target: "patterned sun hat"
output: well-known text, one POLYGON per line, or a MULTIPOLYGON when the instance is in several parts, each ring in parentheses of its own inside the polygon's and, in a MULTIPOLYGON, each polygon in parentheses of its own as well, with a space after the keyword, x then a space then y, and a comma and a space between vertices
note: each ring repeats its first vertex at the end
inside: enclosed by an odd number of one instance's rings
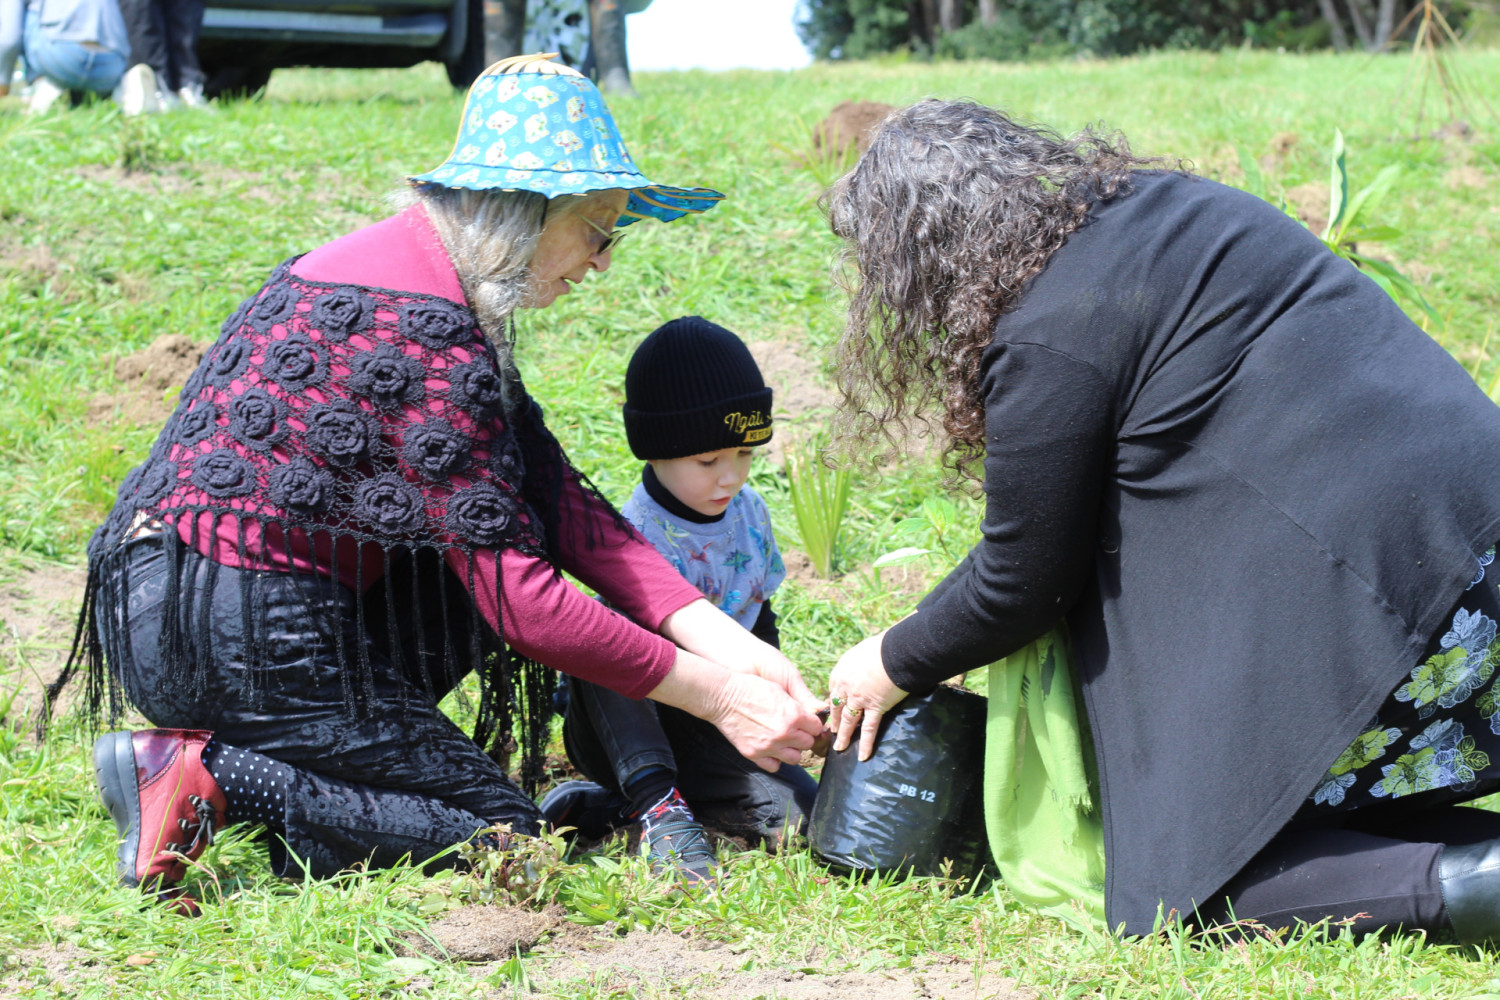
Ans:
POLYGON ((682 188, 656 184, 639 171, 622 142, 617 125, 594 84, 578 72, 541 54, 502 59, 484 71, 469 89, 454 149, 439 168, 407 178, 411 183, 480 190, 525 190, 552 197, 610 189, 629 189, 629 202, 616 225, 620 228, 647 217, 669 222, 686 214, 706 212, 726 196, 708 188, 682 188))

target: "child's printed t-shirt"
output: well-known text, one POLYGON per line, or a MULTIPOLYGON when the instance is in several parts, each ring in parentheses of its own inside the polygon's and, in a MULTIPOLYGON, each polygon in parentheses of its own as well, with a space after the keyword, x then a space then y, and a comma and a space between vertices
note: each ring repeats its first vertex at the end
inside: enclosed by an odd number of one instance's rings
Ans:
POLYGON ((668 561, 710 601, 748 630, 755 626, 763 605, 785 577, 785 569, 771 529, 768 510, 761 496, 747 485, 730 501, 722 518, 714 523, 694 523, 670 513, 651 498, 643 485, 638 484, 621 512, 668 561))

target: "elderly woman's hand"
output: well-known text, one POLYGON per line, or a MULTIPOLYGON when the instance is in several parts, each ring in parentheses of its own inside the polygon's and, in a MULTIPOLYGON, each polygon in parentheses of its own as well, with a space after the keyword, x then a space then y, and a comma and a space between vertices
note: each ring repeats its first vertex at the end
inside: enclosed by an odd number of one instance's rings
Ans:
POLYGON ((858 643, 842 656, 832 672, 829 681, 829 728, 836 732, 834 751, 843 751, 848 747, 857 728, 860 732, 858 759, 863 762, 873 754, 881 721, 885 713, 906 697, 907 693, 892 682, 886 672, 881 655, 881 642, 885 634, 881 632, 858 643))
POLYGON ((775 772, 782 763, 799 763, 803 751, 812 748, 824 725, 811 710, 798 704, 779 684, 750 672, 731 670, 681 648, 670 672, 648 696, 656 701, 673 706, 714 724, 740 753, 765 770, 775 772))

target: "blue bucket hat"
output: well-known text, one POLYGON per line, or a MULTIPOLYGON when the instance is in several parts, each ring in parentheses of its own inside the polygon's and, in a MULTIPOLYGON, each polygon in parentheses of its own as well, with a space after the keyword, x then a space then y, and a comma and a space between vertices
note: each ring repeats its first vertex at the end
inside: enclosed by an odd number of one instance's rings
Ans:
POLYGON ((478 190, 523 190, 554 197, 612 189, 629 189, 629 201, 616 226, 623 227, 648 217, 667 222, 687 214, 706 212, 726 196, 708 188, 682 188, 656 184, 639 171, 623 144, 617 125, 594 84, 576 71, 543 54, 502 59, 485 70, 469 89, 454 149, 439 168, 407 178, 412 183, 478 190))

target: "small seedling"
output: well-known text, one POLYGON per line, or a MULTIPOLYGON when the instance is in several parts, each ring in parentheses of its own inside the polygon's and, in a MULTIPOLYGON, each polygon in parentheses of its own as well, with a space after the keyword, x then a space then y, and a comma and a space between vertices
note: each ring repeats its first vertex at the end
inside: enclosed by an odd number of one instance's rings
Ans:
POLYGON ((1329 222, 1320 238, 1333 253, 1354 263, 1398 302, 1409 304, 1421 310, 1432 330, 1442 330, 1442 320, 1414 283, 1391 264, 1357 252, 1356 245, 1387 241, 1400 237, 1401 231, 1389 226, 1368 224, 1367 218, 1403 171, 1399 164, 1388 165, 1377 174, 1375 180, 1351 196, 1345 162, 1345 145, 1341 130, 1336 129, 1331 158, 1329 222))

